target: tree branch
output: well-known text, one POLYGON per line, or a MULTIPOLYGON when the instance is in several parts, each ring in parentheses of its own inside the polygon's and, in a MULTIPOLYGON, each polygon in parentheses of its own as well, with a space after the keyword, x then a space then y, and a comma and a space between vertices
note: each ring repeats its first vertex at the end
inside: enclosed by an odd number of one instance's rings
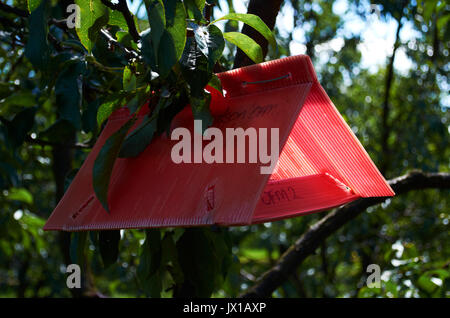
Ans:
MULTIPOLYGON (((282 1, 280 0, 250 0, 248 7, 247 14, 254 14, 260 17, 269 28, 273 30, 276 20, 282 1)), ((263 57, 267 56, 268 48, 268 42, 261 34, 251 27, 245 24, 242 29, 242 33, 248 36, 257 42, 261 46, 263 53, 263 57)), ((242 50, 238 49, 236 55, 233 68, 237 68, 249 65, 254 64, 254 63, 242 50)))
MULTIPOLYGON (((283 282, 287 280, 299 265, 310 255, 331 235, 351 220, 355 218, 371 206, 384 202, 387 198, 381 197, 376 198, 363 198, 336 209, 311 226, 279 259, 274 267, 258 278, 256 284, 240 296, 243 297, 269 297, 283 282)), ((418 190, 434 188, 437 189, 450 189, 450 173, 433 173, 411 172, 412 173, 387 181, 396 193, 397 196, 413 190, 418 190)))
POLYGON ((139 54, 135 51, 134 50, 124 46, 124 45, 116 40, 107 30, 103 29, 100 30, 100 31, 102 35, 106 38, 109 44, 114 46, 125 51, 126 54, 128 59, 131 60, 135 59, 139 59, 141 58, 139 54))
MULTIPOLYGON (((41 146, 60 147, 64 145, 62 143, 51 142, 39 139, 34 139, 29 136, 26 136, 24 141, 30 144, 33 144, 41 146)), ((84 149, 88 149, 92 148, 92 146, 88 144, 82 143, 72 143, 74 144, 65 145, 68 148, 84 149)))
POLYGON ((101 0, 102 3, 106 6, 114 10, 121 12, 125 19, 128 26, 129 32, 135 42, 138 43, 140 40, 140 36, 136 28, 136 26, 132 15, 128 8, 126 0, 119 0, 119 2, 115 4, 110 2, 109 0, 101 0))
POLYGON ((3 3, 0 3, 0 10, 5 12, 14 14, 21 17, 28 17, 29 15, 29 13, 27 11, 16 8, 3 3))

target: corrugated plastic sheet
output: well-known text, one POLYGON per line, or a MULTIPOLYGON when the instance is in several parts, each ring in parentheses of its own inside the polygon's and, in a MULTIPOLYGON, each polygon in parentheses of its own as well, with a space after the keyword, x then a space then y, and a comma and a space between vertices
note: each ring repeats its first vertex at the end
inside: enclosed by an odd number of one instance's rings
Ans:
MULTIPOLYGON (((225 92, 225 98, 212 91, 211 111, 215 117, 214 126, 225 132, 225 128, 279 128, 280 144, 280 157, 272 175, 260 174, 261 163, 187 163, 175 164, 170 157, 172 146, 178 141, 172 141, 166 134, 155 138, 147 149, 136 158, 118 159, 114 168, 109 189, 110 214, 106 212, 94 195, 92 184, 92 169, 94 160, 106 139, 126 122, 129 116, 126 108, 119 109, 109 119, 97 142, 68 189, 48 220, 43 229, 73 231, 103 229, 198 226, 215 224, 228 226, 266 222, 324 210, 349 202, 361 197, 390 196, 395 195, 364 149, 319 84, 309 57, 301 55, 255 65, 219 74, 225 92)), ((172 128, 187 127, 193 134, 193 121, 191 109, 187 107, 173 119, 172 128)))

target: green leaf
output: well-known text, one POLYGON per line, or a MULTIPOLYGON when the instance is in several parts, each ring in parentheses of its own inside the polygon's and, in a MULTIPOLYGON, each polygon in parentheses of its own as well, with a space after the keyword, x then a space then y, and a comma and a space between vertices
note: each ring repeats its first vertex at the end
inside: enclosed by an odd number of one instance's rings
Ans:
POLYGON ((174 232, 168 230, 165 234, 161 244, 161 249, 162 253, 161 258, 161 262, 162 266, 166 266, 170 264, 168 267, 168 271, 169 271, 173 279, 176 284, 181 284, 184 280, 184 275, 178 260, 178 255, 176 247, 176 242, 174 232))
POLYGON ((17 91, 3 99, 0 99, 0 116, 3 116, 7 118, 11 117, 25 108, 34 106, 37 104, 36 99, 32 92, 29 90, 22 89, 17 91))
MULTIPOLYGON (((206 235, 208 236, 212 243, 214 247, 215 253, 220 265, 220 280, 225 278, 233 262, 232 257, 232 244, 230 234, 227 228, 220 228, 213 231, 206 231, 206 235)), ((220 281, 218 283, 220 285, 224 282, 220 281)))
POLYGON ((219 28, 214 25, 210 25, 205 27, 196 25, 194 27, 194 33, 198 48, 208 59, 209 65, 210 70, 212 70, 216 62, 222 55, 225 45, 223 35, 219 28))
POLYGON ((93 185, 94 191, 98 199, 106 211, 109 212, 109 209, 107 201, 109 184, 114 164, 123 142, 128 131, 134 122, 136 118, 131 118, 118 130, 111 135, 106 141, 99 153, 94 163, 93 170, 93 185))
POLYGON ((83 231, 81 232, 76 232, 72 233, 71 238, 70 246, 70 250, 69 252, 72 263, 77 264, 81 267, 84 265, 85 253, 85 248, 87 240, 87 233, 89 232, 83 231))
POLYGON ((210 113, 209 106, 211 98, 210 94, 205 91, 205 87, 210 81, 212 77, 212 74, 209 69, 209 64, 207 59, 204 54, 200 52, 195 40, 189 38, 183 55, 180 61, 183 77, 188 84, 190 93, 189 100, 193 113, 195 119, 199 119, 203 121, 203 128, 206 129, 212 123, 213 119, 210 113))
POLYGON ((190 103, 193 114, 194 119, 203 121, 202 122, 202 126, 203 132, 210 126, 211 126, 213 122, 213 118, 211 115, 210 110, 210 106, 211 96, 209 93, 205 92, 203 98, 199 98, 191 96, 189 100, 190 100, 190 103))
POLYGON ((139 155, 150 143, 156 131, 157 127, 157 121, 155 116, 146 115, 140 126, 128 135, 123 144, 119 154, 119 158, 131 157, 135 157, 139 155))
POLYGON ((156 55, 157 53, 153 45, 152 36, 152 32, 151 34, 150 30, 147 30, 142 33, 141 38, 141 43, 142 47, 141 51, 144 62, 153 70, 157 70, 157 66, 156 55))
POLYGON ((0 82, 0 100, 1 100, 9 96, 13 93, 14 87, 17 86, 10 83, 6 83, 0 82))
POLYGON ((46 141, 58 143, 62 143, 67 142, 67 140, 73 139, 75 134, 75 130, 73 126, 70 122, 64 119, 59 119, 45 130, 39 134, 39 138, 46 141))
POLYGON ((199 98, 203 98, 204 89, 210 80, 212 76, 212 74, 209 68, 209 64, 207 59, 199 50, 195 40, 191 38, 189 38, 184 52, 180 61, 182 68, 182 73, 184 78, 189 86, 190 92, 193 97, 199 98))
POLYGON ((133 114, 137 112, 144 104, 147 100, 150 93, 150 85, 147 85, 143 87, 138 89, 137 88, 137 93, 133 95, 133 94, 128 95, 128 98, 132 98, 128 100, 126 105, 130 112, 130 114, 133 114))
POLYGON ((24 212, 21 218, 20 217, 20 222, 27 225, 27 226, 35 236, 36 241, 37 245, 41 245, 37 242, 42 239, 38 237, 38 230, 39 230, 43 227, 45 223, 45 219, 42 218, 28 211, 24 211, 24 212))
POLYGON ((202 12, 205 5, 205 0, 185 0, 184 2, 186 9, 187 13, 187 17, 190 19, 194 19, 198 22, 205 22, 202 12))
POLYGON ((104 231, 100 231, 98 237, 100 254, 105 268, 106 268, 116 263, 119 255, 120 231, 118 230, 108 230, 104 231))
POLYGON ((34 10, 38 8, 42 1, 43 0, 27 0, 27 4, 28 10, 30 13, 34 11, 34 10))
POLYGON ((246 55, 256 63, 261 63, 263 60, 263 55, 261 47, 252 39, 246 35, 238 32, 227 32, 223 34, 224 38, 228 41, 234 44, 240 48, 246 55))
POLYGON ((153 297, 160 297, 160 295, 162 288, 160 273, 162 253, 161 244, 161 235, 158 229, 146 230, 146 238, 142 248, 139 265, 137 271, 137 276, 141 286, 147 294, 153 297))
MULTIPOLYGON (((186 39, 186 30, 187 26, 186 19, 186 14, 185 9, 182 2, 177 0, 164 0, 166 23, 166 30, 171 36, 174 42, 176 57, 177 61, 181 56, 185 47, 186 39)), ((161 50, 158 51, 161 52, 161 50)))
POLYGON ((213 245, 207 235, 205 235, 205 229, 194 228, 186 230, 176 244, 179 260, 184 276, 185 280, 182 286, 179 286, 180 290, 176 291, 177 296, 185 297, 189 294, 189 297, 209 297, 215 288, 214 283, 216 274, 220 271, 218 260, 215 254, 213 245))
POLYGON ((116 32, 117 41, 122 44, 126 47, 130 47, 136 50, 139 50, 136 43, 133 40, 133 39, 128 31, 120 31, 116 32))
POLYGON ((165 8, 166 28, 162 34, 159 44, 157 48, 158 54, 158 67, 160 75, 163 77, 167 76, 171 69, 180 58, 183 52, 186 42, 186 15, 183 3, 176 0, 164 0, 165 8))
POLYGON ((37 107, 27 108, 20 112, 10 121, 4 119, 0 119, 7 128, 8 140, 12 147, 16 148, 22 145, 28 133, 32 128, 34 124, 34 118, 37 110, 37 107))
POLYGON ((449 23, 450 18, 450 14, 446 14, 448 15, 440 16, 437 21, 437 26, 438 30, 440 30, 446 27, 449 23))
MULTIPOLYGON (((119 11, 108 8, 109 13, 108 16, 109 16, 108 25, 114 25, 120 27, 120 28, 128 33, 129 28, 125 18, 124 18, 123 14, 119 11)), ((139 32, 139 21, 137 17, 130 12, 131 15, 135 23, 137 31, 139 32)))
POLYGON ((420 276, 417 282, 419 288, 420 288, 428 294, 433 294, 439 287, 439 286, 435 284, 427 274, 423 274, 425 275, 420 276))
POLYGON ((23 202, 29 204, 33 204, 33 197, 32 195, 27 189, 23 188, 11 188, 6 196, 6 200, 11 200, 23 202))
POLYGON ((428 0, 424 1, 418 1, 418 7, 421 7, 422 11, 422 16, 423 14, 424 21, 428 23, 430 21, 433 14, 434 13, 437 6, 438 0, 428 0))
POLYGON ((116 93, 107 98, 105 102, 100 105, 97 112, 97 123, 98 127, 101 127, 102 123, 112 114, 112 112, 122 106, 121 103, 122 103, 124 98, 124 94, 122 93, 116 93))
POLYGON ((50 67, 49 61, 50 59, 50 47, 47 39, 48 29, 48 25, 47 21, 48 17, 48 0, 44 0, 37 8, 33 10, 29 17, 29 30, 28 39, 25 48, 25 55, 32 64, 39 70, 44 71, 50 67))
POLYGON ((3 100, 0 104, 2 107, 6 104, 18 106, 27 107, 35 106, 36 104, 36 100, 34 96, 31 91, 27 90, 21 90, 12 94, 3 100))
POLYGON ((96 19, 94 23, 88 30, 88 37, 90 41, 91 41, 93 45, 96 41, 99 33, 102 27, 107 25, 109 20, 109 11, 106 10, 103 15, 102 15, 96 19))
POLYGON ((102 100, 103 99, 99 98, 89 103, 88 103, 86 107, 83 109, 82 118, 82 128, 84 132, 89 133, 87 132, 92 132, 96 135, 97 127, 97 112, 102 100))
POLYGON ((240 21, 252 27, 260 33, 267 40, 274 50, 276 49, 276 41, 272 31, 269 28, 262 20, 261 18, 256 15, 250 14, 234 13, 230 13, 221 18, 210 23, 213 24, 219 21, 224 20, 231 20, 240 21))
POLYGON ((55 88, 56 102, 61 119, 64 119, 68 121, 77 129, 81 129, 81 112, 80 114, 82 99, 82 75, 85 66, 83 62, 69 63, 66 68, 60 73, 56 81, 55 88))
POLYGON ((80 40, 83 45, 88 51, 90 53, 94 45, 96 35, 102 26, 106 24, 109 19, 108 15, 109 13, 108 8, 101 3, 101 0, 75 0, 75 2, 80 8, 80 28, 77 28, 76 31, 80 40))
POLYGON ((212 74, 211 80, 209 81, 208 85, 216 90, 222 95, 223 95, 223 92, 221 83, 220 79, 216 74, 212 74))
MULTIPOLYGON (((164 5, 162 0, 146 0, 145 3, 146 8, 149 22, 151 30, 148 34, 149 36, 146 40, 151 43, 147 43, 147 48, 151 47, 152 49, 151 55, 156 56, 158 51, 159 45, 160 40, 164 32, 166 24, 165 12, 164 5)), ((145 54, 144 57, 145 60, 145 54)))
POLYGON ((139 110, 142 105, 143 98, 143 94, 142 91, 138 91, 136 95, 132 96, 129 95, 127 98, 128 99, 126 105, 126 106, 129 110, 130 114, 134 114, 135 113, 139 110), (130 98, 131 96, 131 100, 130 98))
POLYGON ((124 68, 123 75, 123 90, 128 92, 136 90, 136 77, 135 75, 128 66, 124 68))
POLYGON ((162 77, 166 77, 169 73, 171 69, 175 64, 178 60, 176 54, 176 50, 174 41, 170 33, 166 30, 165 30, 161 39, 159 47, 158 56, 158 72, 162 77))
POLYGON ((109 19, 108 24, 110 25, 114 25, 119 26, 122 30, 127 31, 128 31, 128 26, 126 21, 122 13, 116 10, 113 10, 108 8, 109 10, 109 19))

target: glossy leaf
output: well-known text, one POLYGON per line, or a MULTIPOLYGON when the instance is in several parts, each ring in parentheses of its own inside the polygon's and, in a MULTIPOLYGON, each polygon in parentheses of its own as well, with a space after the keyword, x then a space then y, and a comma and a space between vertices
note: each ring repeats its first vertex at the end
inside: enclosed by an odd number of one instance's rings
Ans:
POLYGON ((234 44, 238 47, 251 59, 256 63, 261 63, 263 60, 263 55, 261 47, 252 39, 246 35, 238 32, 226 32, 222 34, 226 40, 234 44))
POLYGON ((182 74, 189 86, 191 95, 198 98, 202 98, 205 86, 207 85, 211 78, 212 74, 209 68, 209 64, 207 58, 201 53, 196 44, 195 39, 189 38, 184 52, 180 62, 182 66, 182 74))
MULTIPOLYGON (((141 42, 142 48, 141 50, 144 62, 149 66, 150 66, 152 70, 157 70, 157 62, 156 60, 157 52, 154 47, 152 38, 153 36, 149 29, 147 30, 142 33, 141 38, 141 42)), ((159 39, 158 42, 159 44, 159 39)))
POLYGON ((185 46, 186 38, 186 29, 187 25, 186 20, 186 14, 185 9, 181 1, 174 0, 164 0, 166 23, 166 30, 170 35, 174 43, 175 51, 177 60, 180 58, 185 46))
POLYGON ((79 37, 81 42, 88 51, 91 52, 95 42, 95 37, 101 27, 107 23, 109 19, 109 13, 108 8, 101 3, 101 0, 75 0, 75 2, 80 8, 80 27, 76 29, 76 31, 79 37))
MULTIPOLYGON (((157 56, 159 45, 160 40, 164 32, 166 24, 165 10, 162 0, 146 0, 145 3, 146 8, 149 22, 151 30, 148 34, 148 37, 145 42, 149 42, 145 44, 147 47, 152 49, 152 52, 143 53, 145 58, 146 55, 150 54, 155 57, 157 56)), ((144 40, 143 43, 144 46, 144 40)))
POLYGON ((125 140, 119 153, 119 157, 123 158, 126 157, 135 157, 141 153, 150 143, 156 131, 157 127, 157 119, 153 116, 145 116, 142 123, 133 131, 129 134, 125 140))
POLYGON ((164 0, 165 8, 166 28, 162 34, 158 48, 158 67, 160 75, 164 77, 167 76, 171 69, 180 58, 184 49, 186 41, 186 15, 184 7, 182 3, 176 0, 164 0))
POLYGON ((109 212, 108 199, 108 190, 110 179, 115 161, 118 155, 123 142, 128 131, 134 122, 134 117, 125 123, 122 127, 111 135, 106 141, 96 158, 93 168, 93 185, 94 191, 98 199, 106 211, 109 212))
POLYGON ((48 25, 47 21, 48 17, 48 8, 49 0, 43 0, 37 8, 32 11, 29 17, 30 32, 28 38, 25 48, 25 55, 35 68, 45 71, 49 67, 50 55, 50 47, 47 39, 48 29, 48 25))
POLYGON ((269 28, 263 21, 261 18, 256 15, 250 14, 234 13, 230 13, 210 23, 213 24, 222 20, 231 20, 240 21, 250 26, 259 32, 269 43, 273 49, 276 49, 276 41, 272 31, 269 28))
POLYGON ((122 102, 124 98, 124 94, 122 93, 116 93, 107 98, 100 106, 98 109, 97 116, 97 124, 100 128, 102 124, 112 113, 112 112, 122 106, 122 102))
POLYGON ((210 25, 205 27, 196 25, 194 28, 195 39, 197 43, 199 50, 207 57, 209 64, 210 71, 212 70, 216 62, 222 55, 225 45, 223 35, 219 28, 214 25, 210 25))
POLYGON ((203 13, 202 12, 205 5, 206 0, 185 0, 184 2, 186 9, 187 13, 187 17, 191 19, 195 19, 198 22, 204 21, 203 13))
POLYGON ((127 31, 128 31, 128 25, 123 15, 120 11, 114 10, 109 9, 109 17, 108 24, 110 25, 114 25, 119 26, 122 30, 127 31))
POLYGON ((82 75, 84 67, 83 62, 76 62, 68 65, 59 75, 56 81, 55 88, 56 101, 61 119, 64 119, 68 121, 77 129, 81 129, 81 118, 82 88, 82 75))

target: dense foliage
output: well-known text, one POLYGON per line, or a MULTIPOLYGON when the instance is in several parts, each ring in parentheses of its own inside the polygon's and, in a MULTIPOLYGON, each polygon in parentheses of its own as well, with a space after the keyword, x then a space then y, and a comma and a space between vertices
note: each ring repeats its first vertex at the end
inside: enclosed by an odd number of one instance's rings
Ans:
MULTIPOLYGON (((109 178, 116 157, 134 157, 150 144, 154 135, 165 133, 173 117, 188 103, 195 117, 210 123, 208 84, 221 92, 220 82, 214 72, 232 68, 237 45, 254 63, 289 55, 293 36, 276 27, 273 34, 258 16, 234 13, 233 1, 171 0, 139 0, 138 15, 131 14, 125 1, 75 0, 81 10, 80 24, 72 29, 65 19, 71 14, 66 9, 73 1, 28 0, 0 2, 0 284, 0 296, 72 296, 65 283, 65 265, 73 262, 83 264, 83 288, 72 295, 143 296, 237 296, 251 286, 309 226, 322 217, 323 213, 250 227, 107 231, 67 234, 42 231, 42 226, 95 142, 109 114, 126 104, 134 115, 146 106, 151 110, 137 130, 125 136, 134 119, 127 123, 108 140, 97 158, 94 168, 94 190, 106 210, 109 178), (256 29, 270 44, 267 59, 262 48, 252 39, 239 31, 239 20, 256 29), (215 17, 219 10, 211 10, 214 5, 229 14, 215 17)), ((361 64, 361 34, 344 32, 345 17, 334 12, 335 1, 316 0, 312 1, 292 0, 283 2, 281 12, 291 9, 296 27, 304 30, 305 50, 317 67, 322 85, 386 177, 391 178, 414 169, 449 172, 450 164, 448 94, 449 8, 444 1, 381 1, 380 20, 397 21, 397 34, 392 55, 374 72, 361 64), (395 54, 402 50, 412 62, 412 67, 406 72, 399 72, 394 68, 395 54), (415 37, 404 42, 399 35, 405 25, 414 30, 415 37), (345 43, 335 50, 326 45, 339 38, 345 43)), ((309 257, 273 295, 293 297, 372 297, 449 296, 450 285, 449 190, 427 190, 396 197, 372 208, 328 239, 313 256, 309 257), (366 288, 367 264, 379 264, 383 272, 382 289, 366 288)), ((366 18, 371 14, 367 1, 348 1, 348 12, 366 18)))

